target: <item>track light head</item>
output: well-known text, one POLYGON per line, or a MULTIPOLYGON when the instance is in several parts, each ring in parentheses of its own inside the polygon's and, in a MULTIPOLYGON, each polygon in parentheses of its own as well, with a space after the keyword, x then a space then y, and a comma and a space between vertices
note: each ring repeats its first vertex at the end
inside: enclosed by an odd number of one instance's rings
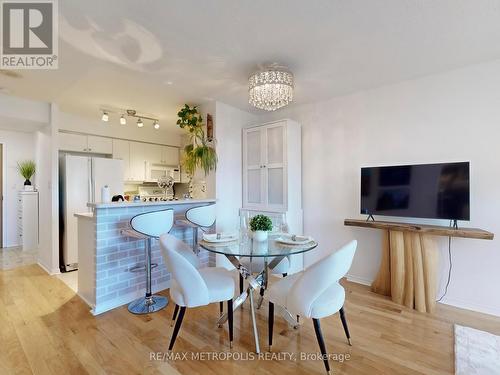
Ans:
POLYGON ((105 111, 103 111, 102 118, 101 116, 102 121, 107 122, 109 121, 109 116, 107 112, 105 111))
POLYGON ((145 125, 144 124, 141 118, 140 117, 137 121, 137 125, 140 129, 141 128, 145 125))

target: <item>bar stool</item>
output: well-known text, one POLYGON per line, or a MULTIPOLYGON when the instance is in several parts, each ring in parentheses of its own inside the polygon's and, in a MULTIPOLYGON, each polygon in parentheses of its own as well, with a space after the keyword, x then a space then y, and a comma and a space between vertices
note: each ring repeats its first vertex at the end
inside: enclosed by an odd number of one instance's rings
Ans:
POLYGON ((129 312, 136 314, 146 314, 158 311, 166 307, 168 303, 167 297, 152 294, 151 287, 151 271, 152 267, 151 260, 151 244, 153 238, 158 239, 161 235, 169 232, 173 225, 173 217, 174 219, 173 209, 166 209, 168 210, 157 211, 139 214, 133 217, 130 221, 131 229, 124 229, 121 234, 136 238, 144 239, 145 243, 145 257, 146 263, 145 267, 146 275, 146 292, 145 297, 138 298, 128 305, 129 312))
POLYGON ((185 214, 185 219, 177 220, 176 222, 176 226, 188 227, 192 228, 193 232, 193 251, 197 254, 199 253, 198 238, 198 229, 200 229, 205 233, 209 228, 213 226, 216 220, 216 204, 211 204, 209 205, 199 206, 188 209, 185 214))

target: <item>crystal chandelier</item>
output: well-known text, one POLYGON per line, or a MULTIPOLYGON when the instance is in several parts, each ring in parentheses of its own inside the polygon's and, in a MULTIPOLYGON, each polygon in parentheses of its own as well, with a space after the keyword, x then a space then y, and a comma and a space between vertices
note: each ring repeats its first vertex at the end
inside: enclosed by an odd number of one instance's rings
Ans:
POLYGON ((273 67, 254 73, 249 79, 249 103, 258 108, 269 111, 273 111, 289 104, 293 99, 294 79, 293 74, 282 67, 273 67))

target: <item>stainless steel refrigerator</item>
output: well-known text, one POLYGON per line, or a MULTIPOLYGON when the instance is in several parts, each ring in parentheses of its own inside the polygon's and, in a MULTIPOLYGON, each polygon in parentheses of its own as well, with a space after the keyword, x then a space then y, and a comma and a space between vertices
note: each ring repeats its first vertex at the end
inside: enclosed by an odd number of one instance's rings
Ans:
POLYGON ((101 187, 109 185, 111 196, 124 193, 124 182, 123 161, 115 159, 71 155, 67 154, 60 157, 59 169, 60 175, 59 179, 60 197, 60 265, 61 271, 70 271, 78 268, 78 243, 77 220, 73 214, 91 212, 91 208, 87 207, 88 202, 101 202, 101 187))

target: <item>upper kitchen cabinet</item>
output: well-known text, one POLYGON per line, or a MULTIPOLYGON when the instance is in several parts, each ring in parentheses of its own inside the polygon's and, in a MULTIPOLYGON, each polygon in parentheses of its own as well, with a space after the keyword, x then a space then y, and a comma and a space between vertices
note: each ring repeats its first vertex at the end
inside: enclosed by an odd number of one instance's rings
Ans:
POLYGON ((112 155, 113 159, 119 159, 123 160, 124 174, 124 180, 127 181, 133 180, 131 175, 130 162, 130 142, 125 140, 113 139, 112 141, 113 153, 112 155))
POLYGON ((112 140, 111 138, 95 136, 88 135, 90 136, 87 136, 88 148, 88 152, 102 154, 112 154, 113 151, 112 140))
POLYGON ((150 144, 139 142, 130 141, 130 180, 135 181, 144 181, 146 178, 146 161, 149 161, 148 158, 153 153, 149 151, 150 144))
POLYGON ((59 147, 60 150, 68 151, 81 152, 87 152, 87 136, 78 134, 70 133, 61 133, 61 131, 58 135, 59 147))
POLYGON ((174 166, 178 166, 180 163, 179 152, 179 148, 177 147, 166 146, 162 146, 162 158, 163 162, 162 163, 167 165, 174 166))
POLYGON ((59 132, 59 149, 64 151, 83 152, 93 153, 100 154, 112 154, 113 151, 112 140, 111 138, 97 136, 87 135, 73 133, 59 132))
POLYGON ((243 208, 283 212, 293 210, 301 210, 301 132, 300 125, 290 120, 282 120, 275 122, 269 123, 243 130, 243 208))

